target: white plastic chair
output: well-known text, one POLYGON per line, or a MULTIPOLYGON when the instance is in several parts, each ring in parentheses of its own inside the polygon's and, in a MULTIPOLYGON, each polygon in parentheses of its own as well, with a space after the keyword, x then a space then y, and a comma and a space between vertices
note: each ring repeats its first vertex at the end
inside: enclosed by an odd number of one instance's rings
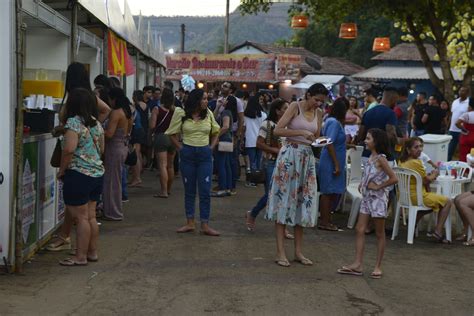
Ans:
POLYGON ((350 172, 348 172, 347 180, 346 193, 344 197, 344 206, 347 195, 351 198, 352 203, 348 222, 347 227, 351 229, 354 227, 360 209, 360 205, 362 198, 362 196, 358 189, 360 183, 362 178, 362 170, 361 159, 363 150, 363 146, 357 146, 356 149, 349 149, 348 154, 350 161, 350 172))
MULTIPOLYGON (((412 245, 414 240, 416 220, 418 211, 427 211, 432 210, 423 204, 422 193, 422 180, 420 175, 412 170, 397 167, 393 168, 394 172, 398 179, 398 182, 396 186, 398 195, 398 199, 396 209, 394 216, 394 223, 392 235, 392 239, 393 241, 398 234, 399 229, 400 213, 401 209, 408 209, 408 224, 407 243, 412 245), (411 177, 414 177, 416 181, 416 194, 417 198, 415 205, 410 197, 411 177)), ((449 215, 446 221, 445 226, 447 239, 451 241, 451 217, 449 215)))

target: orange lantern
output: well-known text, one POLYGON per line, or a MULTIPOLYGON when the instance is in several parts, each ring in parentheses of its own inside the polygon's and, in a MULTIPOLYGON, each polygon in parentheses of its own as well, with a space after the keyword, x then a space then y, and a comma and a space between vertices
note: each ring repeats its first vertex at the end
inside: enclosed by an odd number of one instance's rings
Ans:
POLYGON ((375 38, 373 44, 373 49, 371 49, 375 52, 386 52, 390 50, 391 48, 390 43, 390 39, 387 37, 377 37, 379 38, 375 38))
POLYGON ((309 20, 307 16, 303 15, 296 15, 292 17, 291 24, 291 28, 296 29, 303 29, 307 28, 309 24, 309 20))
POLYGON ((342 23, 340 27, 339 38, 344 39, 353 39, 357 38, 358 32, 356 23, 342 23))

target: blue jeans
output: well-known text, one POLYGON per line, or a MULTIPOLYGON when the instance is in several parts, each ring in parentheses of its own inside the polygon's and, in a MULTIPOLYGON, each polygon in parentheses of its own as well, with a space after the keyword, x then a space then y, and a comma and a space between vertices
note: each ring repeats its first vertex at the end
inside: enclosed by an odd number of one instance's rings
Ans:
POLYGON ((271 160, 265 160, 264 162, 264 166, 266 174, 265 173, 266 178, 265 187, 265 193, 260 199, 252 210, 250 215, 254 218, 256 218, 261 211, 262 210, 266 207, 267 203, 269 190, 271 185, 273 172, 275 168, 276 162, 277 161, 271 160))
POLYGON ((449 131, 449 135, 453 136, 449 144, 448 151, 448 161, 451 161, 455 151, 456 151, 457 148, 459 143, 460 133, 461 132, 455 132, 449 131))
POLYGON ((262 151, 258 149, 255 147, 246 147, 246 151, 249 157, 250 165, 251 170, 259 170, 260 168, 261 161, 262 155, 262 151))
POLYGON ((122 169, 122 200, 128 200, 127 184, 128 178, 128 168, 125 164, 122 169))
POLYGON ((232 166, 231 162, 233 153, 229 152, 223 152, 217 151, 215 155, 215 160, 217 168, 219 189, 222 190, 231 190, 233 181, 232 174, 232 166))
POLYGON ((209 222, 210 212, 210 198, 212 169, 212 151, 209 146, 199 147, 184 145, 180 153, 180 166, 185 192, 185 203, 186 219, 194 219, 195 211, 196 188, 198 188, 199 196, 200 222, 205 223, 209 222))
POLYGON ((232 181, 232 189, 236 189, 236 183, 240 176, 239 174, 240 168, 239 156, 240 150, 240 140, 236 140, 236 138, 234 138, 235 145, 234 146, 234 150, 232 154, 231 161, 232 181))

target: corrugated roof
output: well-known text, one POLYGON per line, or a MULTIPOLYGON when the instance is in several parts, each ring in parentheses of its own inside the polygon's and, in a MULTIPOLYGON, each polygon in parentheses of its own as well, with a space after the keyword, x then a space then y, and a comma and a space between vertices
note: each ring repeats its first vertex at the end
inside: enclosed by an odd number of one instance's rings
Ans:
MULTIPOLYGON (((378 65, 353 75, 352 77, 357 79, 368 80, 430 80, 426 68, 423 66, 388 66, 378 65)), ((441 68, 439 67, 434 67, 435 72, 439 78, 443 78, 441 68)), ((452 70, 454 77, 456 81, 462 80, 457 71, 452 70)))
POLYGON ((306 76, 299 81, 303 83, 308 83, 312 84, 315 83, 332 84, 336 84, 341 81, 344 77, 343 75, 308 75, 306 76))
MULTIPOLYGON (((389 51, 384 53, 379 54, 372 58, 372 60, 381 61, 422 61, 420 54, 417 47, 414 43, 403 43, 395 46, 389 51)), ((433 45, 429 44, 424 44, 424 45, 431 60, 434 61, 434 56, 437 54, 436 49, 433 45)))
POLYGON ((248 41, 236 46, 229 51, 232 52, 245 46, 252 46, 261 51, 268 54, 290 54, 299 55, 302 57, 303 63, 300 68, 303 73, 308 74, 324 74, 347 75, 351 75, 366 69, 343 58, 335 57, 322 57, 302 47, 282 47, 269 44, 259 43, 248 41), (321 70, 316 70, 306 62, 306 58, 310 58, 313 59, 321 65, 321 70))

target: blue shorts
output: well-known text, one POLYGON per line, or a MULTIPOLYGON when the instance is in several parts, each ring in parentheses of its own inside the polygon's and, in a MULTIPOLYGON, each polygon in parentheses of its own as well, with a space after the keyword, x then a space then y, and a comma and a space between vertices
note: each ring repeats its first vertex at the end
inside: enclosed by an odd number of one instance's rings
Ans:
POLYGON ((63 178, 63 197, 65 205, 76 206, 80 206, 89 203, 89 201, 99 201, 102 193, 103 177, 91 177, 77 171, 69 169, 67 169, 63 178))

